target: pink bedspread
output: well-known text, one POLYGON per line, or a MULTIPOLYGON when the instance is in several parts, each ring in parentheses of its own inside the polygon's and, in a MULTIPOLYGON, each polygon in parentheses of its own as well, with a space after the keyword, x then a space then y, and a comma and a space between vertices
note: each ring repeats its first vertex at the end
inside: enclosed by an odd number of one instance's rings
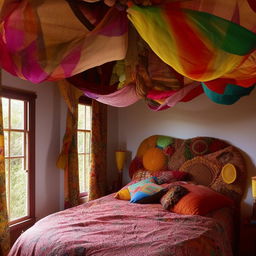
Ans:
MULTIPOLYGON (((8 256, 78 256, 82 255, 93 256, 182 256, 228 256, 232 255, 231 246, 228 235, 220 221, 210 217, 179 215, 164 210, 160 204, 149 204, 145 205, 137 204, 132 204, 126 201, 122 201, 114 198, 112 194, 100 199, 57 213, 51 215, 39 221, 31 228, 22 234, 16 242, 10 252, 8 256)), ((218 212, 218 220, 222 214, 218 212)))

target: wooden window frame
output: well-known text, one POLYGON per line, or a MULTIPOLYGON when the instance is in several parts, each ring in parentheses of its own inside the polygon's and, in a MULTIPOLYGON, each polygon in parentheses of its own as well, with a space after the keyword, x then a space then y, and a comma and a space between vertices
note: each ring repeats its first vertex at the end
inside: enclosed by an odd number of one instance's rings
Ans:
POLYGON ((33 92, 7 87, 2 86, 1 91, 1 97, 5 97, 7 98, 26 101, 29 103, 28 110, 29 121, 28 144, 28 163, 27 163, 29 175, 28 176, 28 216, 15 220, 10 222, 10 229, 11 243, 12 245, 22 232, 34 224, 36 219, 35 216, 35 102, 37 95, 33 92))
MULTIPOLYGON (((79 104, 81 104, 85 105, 93 107, 92 106, 92 99, 85 96, 81 96, 79 99, 79 104)), ((81 192, 83 193, 79 193, 81 203, 84 203, 86 200, 88 196, 88 192, 81 192)), ((84 132, 84 130, 81 130, 77 128, 77 132, 81 131, 84 132)), ((80 155, 78 152, 78 156, 80 155)), ((80 180, 80 177, 79 178, 80 180)))

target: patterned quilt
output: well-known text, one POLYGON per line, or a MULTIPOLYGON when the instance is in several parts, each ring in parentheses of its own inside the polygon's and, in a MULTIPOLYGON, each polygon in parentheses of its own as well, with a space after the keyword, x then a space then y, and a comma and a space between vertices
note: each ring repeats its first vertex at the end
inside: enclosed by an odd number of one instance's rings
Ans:
POLYGON ((230 237, 230 228, 226 220, 231 219, 224 210, 218 212, 207 217, 186 215, 180 215, 164 210, 160 204, 132 204, 127 201, 115 199, 113 194, 94 201, 50 215, 39 221, 32 227, 22 234, 10 251, 9 256, 80 256, 84 255, 89 256, 201 256, 232 256, 230 237))

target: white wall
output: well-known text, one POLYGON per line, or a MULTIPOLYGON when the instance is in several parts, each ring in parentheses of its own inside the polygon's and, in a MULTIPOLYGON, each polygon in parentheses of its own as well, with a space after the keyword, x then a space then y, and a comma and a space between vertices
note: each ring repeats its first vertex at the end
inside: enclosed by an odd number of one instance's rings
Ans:
MULTIPOLYGON (((242 150, 246 159, 248 170, 248 189, 245 193, 245 198, 242 205, 243 210, 243 214, 247 216, 251 214, 252 196, 251 197, 250 177, 256 175, 256 171, 255 167, 256 161, 256 117, 255 113, 256 109, 256 105, 255 101, 256 95, 256 90, 249 97, 245 97, 233 105, 229 106, 219 105, 212 102, 204 95, 200 96, 188 103, 180 103, 171 109, 166 110, 159 112, 154 112, 147 107, 145 103, 141 101, 129 107, 125 108, 119 109, 119 143, 126 144, 127 150, 132 151, 132 157, 136 154, 137 147, 142 140, 150 135, 159 134, 182 138, 188 138, 198 136, 210 136, 226 140, 242 150)), ((129 180, 126 169, 125 180, 129 180)))
POLYGON ((36 167, 35 165, 36 173, 36 179, 35 183, 36 191, 36 218, 38 219, 59 210, 60 197, 59 193, 60 189, 60 179, 61 171, 56 168, 56 160, 59 153, 60 145, 60 98, 57 86, 53 83, 43 83, 39 85, 36 85, 12 76, 2 70, 2 85, 26 90, 35 92, 37 94, 36 105, 36 167))

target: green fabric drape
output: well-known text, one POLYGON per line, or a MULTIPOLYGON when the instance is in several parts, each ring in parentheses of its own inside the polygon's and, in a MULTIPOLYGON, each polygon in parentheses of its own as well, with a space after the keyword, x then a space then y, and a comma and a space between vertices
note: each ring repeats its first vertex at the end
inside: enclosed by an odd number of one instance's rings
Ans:
POLYGON ((106 155, 107 151, 107 106, 94 100, 92 102, 92 129, 91 164, 91 169, 89 183, 89 200, 93 200, 105 195, 106 191, 107 177, 106 173, 107 161, 106 155))
MULTIPOLYGON (((9 223, 8 222, 7 203, 6 201, 5 172, 4 147, 4 139, 3 126, 2 105, 2 100, 0 97, 0 256, 4 256, 8 253, 10 245, 9 223)), ((0 72, 0 82, 1 80, 1 70, 0 72)), ((0 86, 0 96, 1 94, 1 84, 0 86)))
POLYGON ((57 161, 57 167, 64 170, 64 192, 65 208, 73 207, 79 204, 79 181, 78 162, 77 139, 78 112, 78 105, 79 99, 82 94, 82 92, 70 84, 66 81, 61 81, 59 84, 59 88, 62 95, 68 107, 67 114, 66 127, 66 131, 63 139, 63 143, 62 150, 57 161))

